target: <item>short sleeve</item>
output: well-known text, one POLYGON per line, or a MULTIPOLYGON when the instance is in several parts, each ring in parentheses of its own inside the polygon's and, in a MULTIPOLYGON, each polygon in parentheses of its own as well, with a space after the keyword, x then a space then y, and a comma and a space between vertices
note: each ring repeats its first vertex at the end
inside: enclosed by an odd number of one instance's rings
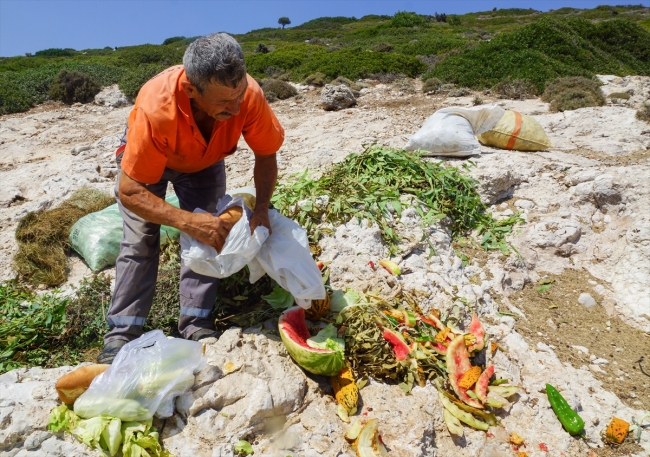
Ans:
POLYGON ((284 130, 266 100, 263 92, 254 79, 248 77, 250 95, 249 96, 247 117, 242 132, 245 140, 255 154, 262 155, 268 155, 276 153, 282 145, 284 140, 284 130))
POLYGON ((144 111, 139 108, 134 108, 130 114, 128 122, 127 142, 123 158, 121 164, 123 171, 131 178, 136 181, 147 184, 153 184, 158 182, 162 176, 167 162, 167 158, 164 152, 164 146, 155 136, 149 119, 144 111))

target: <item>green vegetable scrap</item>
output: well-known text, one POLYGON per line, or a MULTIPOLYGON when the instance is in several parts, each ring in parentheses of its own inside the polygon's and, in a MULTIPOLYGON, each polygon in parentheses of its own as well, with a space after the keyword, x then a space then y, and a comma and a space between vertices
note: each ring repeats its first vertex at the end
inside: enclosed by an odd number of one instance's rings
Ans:
POLYGON ((239 440, 235 446, 234 445, 234 450, 238 455, 243 456, 253 455, 254 451, 251 445, 248 441, 244 440, 239 440))
POLYGON ((578 435, 584 430, 584 421, 570 406, 561 394, 550 384, 546 384, 547 395, 552 408, 558 418, 566 431, 572 435, 578 435))
POLYGON ((88 446, 110 456, 114 456, 121 450, 123 457, 174 457, 171 453, 162 449, 157 431, 152 425, 152 420, 133 422, 123 422, 118 418, 106 415, 102 415, 83 420, 65 405, 61 405, 51 410, 48 429, 54 432, 66 431, 88 446))
MULTIPOLYGON (((338 225, 354 219, 366 219, 379 227, 383 241, 388 245, 391 254, 395 254, 401 238, 392 224, 392 212, 399 218, 405 204, 412 207, 420 214, 425 234, 436 221, 449 217, 448 225, 456 237, 462 236, 473 230, 481 237, 480 242, 484 249, 499 249, 505 253, 510 252, 505 237, 521 219, 518 214, 497 222, 488 212, 477 191, 477 181, 461 172, 458 168, 442 163, 434 163, 423 160, 420 154, 373 145, 359 154, 351 154, 342 162, 325 171, 317 180, 307 170, 279 184, 272 203, 285 215, 295 220, 308 231, 310 243, 317 243, 322 235, 331 231, 322 227, 323 221, 338 225), (325 195, 330 198, 325 208, 315 200, 325 195)), ((462 165, 465 170, 469 169, 467 165, 462 165)))

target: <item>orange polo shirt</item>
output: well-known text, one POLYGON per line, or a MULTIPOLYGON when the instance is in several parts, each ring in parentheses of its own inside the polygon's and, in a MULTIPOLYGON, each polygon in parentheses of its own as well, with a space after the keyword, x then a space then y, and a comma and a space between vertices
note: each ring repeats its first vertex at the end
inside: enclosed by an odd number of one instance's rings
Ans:
POLYGON ((147 184, 158 183, 166 167, 183 173, 193 173, 206 168, 235 152, 241 134, 255 154, 268 155, 278 152, 284 140, 284 130, 266 101, 263 91, 252 77, 247 74, 248 86, 238 114, 225 121, 215 121, 210 140, 207 144, 193 118, 189 98, 181 88, 181 81, 187 80, 183 66, 177 66, 165 70, 150 80, 141 88, 128 121, 127 142, 121 164, 125 173, 134 180, 147 184))

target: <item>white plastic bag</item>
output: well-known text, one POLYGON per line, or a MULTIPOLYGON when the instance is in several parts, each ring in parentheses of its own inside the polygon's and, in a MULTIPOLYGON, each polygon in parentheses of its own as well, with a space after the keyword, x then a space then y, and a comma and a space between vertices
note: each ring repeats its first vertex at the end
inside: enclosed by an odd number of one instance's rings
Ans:
POLYGON ((181 232, 181 257, 188 268, 197 273, 212 277, 223 278, 230 276, 240 270, 247 264, 253 260, 269 235, 267 227, 257 227, 251 236, 249 223, 252 212, 245 203, 244 198, 240 195, 233 198, 227 194, 219 203, 219 207, 216 214, 220 214, 227 209, 234 206, 241 206, 243 210, 242 217, 232 228, 227 237, 221 253, 217 253, 215 248, 200 242, 187 234, 181 232))
POLYGON ((124 421, 139 421, 151 419, 155 413, 160 418, 170 417, 173 413, 173 400, 194 385, 194 374, 201 368, 203 347, 201 343, 177 338, 168 339, 159 329, 145 334, 123 346, 110 367, 103 373, 94 379, 89 388, 74 402, 74 412, 81 417, 86 419, 104 414, 116 417, 124 421))
POLYGON ((422 126, 411 138, 404 149, 411 151, 418 150, 428 151, 441 156, 467 156, 481 153, 480 146, 474 135, 488 131, 497 124, 505 112, 501 107, 495 105, 491 106, 482 106, 470 108, 450 107, 439 110, 427 119, 422 126))
POLYGON ((306 231, 294 221, 282 215, 276 210, 271 209, 269 213, 272 233, 262 246, 256 257, 257 262, 248 265, 251 272, 251 282, 253 282, 253 271, 258 275, 260 271, 257 264, 284 289, 290 292, 296 300, 297 304, 304 308, 310 308, 310 300, 318 300, 325 299, 326 293, 322 280, 322 275, 311 255, 306 231))

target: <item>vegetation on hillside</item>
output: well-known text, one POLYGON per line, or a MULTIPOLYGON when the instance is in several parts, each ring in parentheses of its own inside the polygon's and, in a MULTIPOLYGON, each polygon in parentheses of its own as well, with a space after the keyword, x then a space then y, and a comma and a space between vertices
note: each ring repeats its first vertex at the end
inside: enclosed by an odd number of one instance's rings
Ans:
MULTIPOLYGON (((631 6, 602 6, 592 9, 563 8, 547 12, 516 8, 455 15, 438 14, 423 15, 402 11, 392 16, 370 15, 358 19, 353 17, 322 17, 294 27, 261 29, 235 36, 242 45, 251 75, 261 79, 282 77, 297 82, 308 80, 325 83, 341 76, 354 80, 370 76, 379 77, 384 74, 400 74, 410 77, 435 78, 443 82, 476 89, 491 88, 505 81, 519 81, 519 87, 533 87, 536 94, 543 93, 546 83, 559 77, 580 76, 591 78, 596 73, 650 75, 650 7, 631 6)), ((51 86, 62 69, 84 73, 102 85, 118 84, 126 95, 133 98, 148 79, 166 67, 181 63, 184 51, 193 38, 178 36, 168 38, 160 45, 149 44, 116 48, 88 49, 79 51, 72 49, 45 49, 28 56, 0 58, 0 114, 25 111, 34 105, 51 99, 51 86)))

